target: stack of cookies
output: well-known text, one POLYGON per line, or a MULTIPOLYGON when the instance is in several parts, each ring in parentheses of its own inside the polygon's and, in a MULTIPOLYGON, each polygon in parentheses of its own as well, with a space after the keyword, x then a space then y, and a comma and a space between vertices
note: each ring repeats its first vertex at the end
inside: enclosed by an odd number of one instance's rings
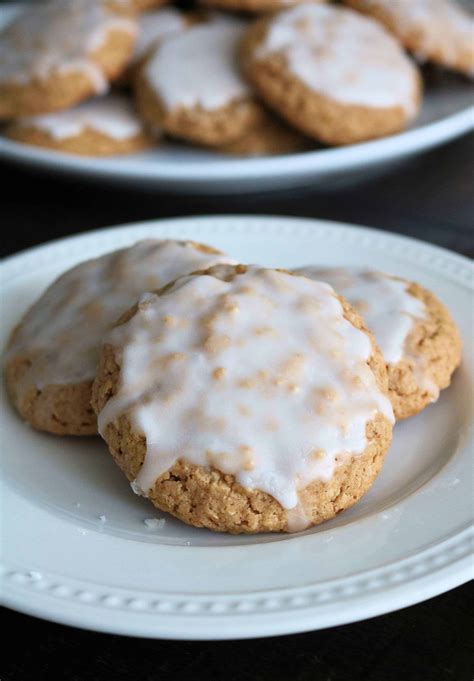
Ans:
POLYGON ((358 502, 379 473, 391 441, 394 421, 412 416, 437 399, 460 362, 461 346, 458 331, 446 308, 433 294, 417 284, 390 275, 364 270, 323 269, 311 266, 292 271, 240 264, 214 248, 193 242, 148 240, 78 265, 58 278, 29 310, 12 333, 7 353, 5 372, 10 397, 20 415, 35 428, 58 435, 101 435, 135 492, 188 524, 231 533, 298 531, 328 519, 358 502))
POLYGON ((423 96, 422 75, 413 58, 470 76, 474 75, 474 32, 472 16, 453 0, 348 0, 338 4, 314 0, 197 0, 200 4, 183 11, 160 0, 51 0, 30 6, 0 34, 0 119, 6 122, 5 135, 28 144, 79 154, 94 155, 129 153, 156 145, 165 136, 227 153, 246 155, 300 152, 321 145, 344 145, 393 134, 406 128, 419 114, 423 96))

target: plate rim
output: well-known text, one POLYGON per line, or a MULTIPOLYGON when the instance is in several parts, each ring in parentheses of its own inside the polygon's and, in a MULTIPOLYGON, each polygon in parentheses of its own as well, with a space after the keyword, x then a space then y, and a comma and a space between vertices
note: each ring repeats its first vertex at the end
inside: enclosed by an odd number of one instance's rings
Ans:
POLYGON ((158 163, 149 165, 138 160, 124 168, 116 158, 99 158, 75 156, 71 154, 38 148, 0 136, 0 153, 8 160, 26 163, 39 167, 86 175, 92 178, 133 179, 154 180, 158 182, 183 183, 188 182, 202 184, 213 180, 223 182, 269 178, 279 179, 295 175, 328 174, 342 170, 351 170, 397 159, 413 153, 419 153, 458 137, 474 129, 474 105, 417 128, 407 130, 390 136, 351 145, 290 154, 255 158, 222 158, 190 161, 170 162, 162 158, 158 163))
MULTIPOLYGON (((95 594, 92 589, 77 588, 77 583, 72 587, 53 578, 48 581, 42 579, 40 597, 48 590, 51 594, 42 607, 31 598, 34 593, 38 598, 37 583, 28 578, 28 573, 9 569, 7 576, 11 581, 22 582, 22 587, 12 590, 2 598, 5 606, 23 613, 63 624, 100 632, 147 638, 159 638, 173 640, 227 640, 286 635, 348 624, 385 614, 419 603, 462 585, 472 579, 472 552, 474 532, 471 526, 442 543, 443 553, 452 556, 453 551, 459 552, 460 547, 467 548, 466 554, 447 565, 439 565, 439 554, 434 552, 440 544, 416 554, 414 559, 410 558, 394 563, 391 574, 396 575, 400 569, 413 574, 409 581, 390 584, 390 576, 385 586, 355 594, 343 602, 344 608, 335 607, 341 600, 328 601, 300 607, 287 606, 279 611, 274 608, 281 591, 281 599, 286 602, 293 597, 294 603, 300 603, 302 598, 299 594, 287 596, 286 590, 263 590, 252 593, 263 613, 236 609, 237 599, 224 596, 230 606, 226 608, 222 599, 208 601, 205 614, 196 613, 182 597, 174 599, 175 612, 173 606, 164 608, 159 596, 154 595, 148 610, 143 610, 143 598, 120 593, 120 589, 107 594, 99 589, 95 594), (429 565, 438 564, 436 581, 432 580, 433 570, 421 575, 419 568, 424 562, 429 565), (227 629, 228 617, 232 622, 227 629), (125 618, 116 617, 120 612, 125 618)), ((328 588, 341 595, 349 590, 341 584, 348 579, 328 581, 328 588)), ((364 580, 376 585, 383 581, 382 568, 370 572, 364 580)), ((297 587, 294 591, 304 591, 306 587, 297 587)))
MULTIPOLYGON (((51 249, 61 248, 75 241, 93 241, 102 234, 111 236, 110 243, 116 244, 115 234, 123 236, 132 231, 147 230, 155 226, 162 232, 168 228, 181 227, 185 228, 194 224, 213 224, 218 227, 223 221, 235 223, 231 227, 242 227, 245 232, 249 231, 251 223, 255 222, 267 225, 276 223, 274 222, 297 224, 311 236, 318 230, 338 230, 341 236, 355 230, 373 245, 375 237, 381 237, 383 241, 391 241, 393 246, 398 245, 402 247, 411 246, 422 250, 431 252, 433 256, 447 258, 455 268, 453 271, 458 274, 457 265, 467 267, 471 275, 474 270, 474 263, 469 257, 419 238, 366 225, 314 217, 302 217, 284 214, 232 213, 214 213, 173 217, 160 217, 97 228, 92 230, 86 230, 54 239, 26 248, 0 259, 0 273, 5 272, 14 274, 18 264, 25 258, 35 259, 51 249)), ((469 275, 464 283, 474 289, 474 282, 469 275)), ((122 246, 119 242, 116 249, 122 246)), ((230 228, 227 224, 225 232, 230 228)), ((137 239, 143 238, 137 234, 137 239)), ((257 231, 262 232, 260 226, 257 231)), ((187 238, 178 236, 173 238, 187 238)))
MULTIPOLYGON (((183 606, 183 594, 176 601, 176 613, 165 609, 166 617, 161 617, 158 593, 152 593, 153 613, 148 613, 138 597, 131 595, 103 594, 102 585, 96 584, 97 594, 83 584, 67 584, 68 578, 63 583, 54 575, 42 577, 40 590, 37 582, 30 579, 28 569, 20 567, 3 567, 5 605, 23 612, 62 623, 96 630, 137 636, 200 640, 246 638, 285 634, 337 625, 371 617, 419 602, 466 582, 472 577, 471 547, 474 533, 472 528, 463 525, 463 529, 400 560, 337 580, 327 580, 321 583, 341 596, 345 588, 332 582, 344 582, 349 589, 345 608, 330 609, 338 600, 316 598, 316 602, 308 605, 294 618, 286 616, 291 598, 301 599, 301 595, 288 592, 320 589, 317 584, 276 590, 262 590, 251 593, 261 611, 238 612, 235 606, 236 596, 213 594, 213 603, 228 600, 232 604, 233 625, 227 628, 224 614, 219 608, 204 615, 194 608, 188 611, 183 606), (408 580, 391 582, 389 577, 380 599, 363 589, 352 587, 351 583, 360 580, 377 585, 386 571, 398 572, 405 567, 412 576, 408 580), (278 610, 275 604, 276 591, 281 592, 281 600, 288 607, 278 610), (127 612, 124 625, 116 616, 117 609, 127 612), (432 567, 424 575, 419 566, 424 563, 432 567), (452 557, 454 552, 458 556, 450 563, 440 556, 452 557), (173 627, 169 626, 170 613, 173 618, 173 627)), ((207 225, 218 234, 219 224, 224 233, 240 224, 240 233, 257 232, 264 235, 267 229, 275 234, 278 228, 287 224, 292 233, 298 227, 300 235, 316 238, 316 234, 332 231, 333 238, 346 238, 349 231, 376 247, 397 246, 406 254, 407 245, 414 251, 412 258, 416 259, 420 249, 424 251, 424 260, 433 263, 434 268, 444 267, 444 276, 458 282, 460 286, 472 288, 472 263, 468 258, 421 240, 368 227, 308 218, 297 218, 289 216, 229 215, 218 215, 151 220, 95 230, 61 238, 9 256, 0 265, 0 272, 13 277, 32 259, 39 270, 45 254, 60 252, 77 241, 89 242, 92 246, 98 237, 119 247, 121 240, 132 241, 141 237, 137 231, 159 228, 160 236, 166 239, 166 228, 177 231, 191 230, 196 224, 207 225)), ((285 239, 285 228, 278 235, 285 239)), ((202 597, 193 595, 194 602, 202 597)))

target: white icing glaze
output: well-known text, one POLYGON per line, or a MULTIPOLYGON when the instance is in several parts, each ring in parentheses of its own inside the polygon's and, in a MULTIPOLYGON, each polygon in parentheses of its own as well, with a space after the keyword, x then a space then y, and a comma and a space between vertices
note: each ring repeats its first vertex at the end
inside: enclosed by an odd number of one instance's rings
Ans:
POLYGON ((380 108, 402 107, 408 116, 416 114, 416 100, 417 84, 415 68, 393 37, 378 23, 351 10, 323 5, 312 5, 308 4, 295 7, 280 13, 270 21, 266 36, 254 56, 258 60, 274 54, 283 54, 290 72, 314 92, 346 104, 380 108))
POLYGON ((79 135, 87 129, 91 129, 118 140, 128 139, 137 135, 143 131, 142 122, 136 114, 129 99, 121 95, 115 94, 90 100, 72 109, 50 114, 25 118, 17 121, 16 125, 38 129, 47 133, 54 139, 61 140, 79 135))
POLYGON ((189 242, 146 240, 126 249, 107 254, 97 259, 87 261, 68 271, 55 281, 27 313, 11 347, 7 353, 7 360, 25 355, 32 359, 32 366, 25 379, 24 390, 34 385, 40 389, 47 385, 76 383, 94 379, 103 335, 113 325, 120 315, 132 305, 144 291, 157 289, 177 277, 195 270, 209 267, 217 263, 231 261, 226 256, 199 251, 189 242))
POLYGON ((149 84, 166 107, 171 110, 181 107, 189 108, 200 107, 205 110, 214 110, 225 106, 236 100, 246 98, 250 95, 250 90, 240 74, 236 57, 237 46, 245 31, 245 24, 241 21, 220 18, 209 23, 193 26, 189 30, 168 39, 160 45, 145 67, 145 73, 149 84))
POLYGON ((186 29, 188 25, 185 16, 180 11, 173 7, 166 7, 147 12, 141 15, 139 19, 139 27, 137 41, 135 45, 132 61, 136 62, 143 58, 151 48, 155 47, 163 40, 186 29))
POLYGON ((143 521, 148 530, 156 530, 158 531, 164 528, 166 522, 164 518, 156 519, 158 518, 147 518, 143 521))
POLYGON ((366 0, 361 4, 368 8, 380 9, 393 21, 394 32, 402 38, 415 35, 418 45, 415 56, 423 63, 434 55, 440 55, 444 62, 449 65, 455 66, 461 54, 470 55, 467 71, 468 75, 474 76, 474 19, 464 8, 457 3, 449 0, 366 0))
MULTIPOLYGON (((380 391, 367 361, 372 353, 369 337, 344 319, 342 307, 330 286, 281 272, 254 267, 226 282, 213 276, 183 276, 163 295, 144 294, 135 317, 112 331, 106 340, 114 346, 116 358, 121 367, 119 392, 106 403, 99 417, 100 431, 120 415, 127 412, 134 428, 146 436, 147 449, 145 460, 133 488, 145 495, 159 477, 181 457, 196 465, 213 466, 225 473, 233 474, 243 487, 263 490, 276 498, 286 509, 295 509, 290 522, 294 530, 306 523, 303 511, 298 508, 298 491, 314 480, 330 481, 337 464, 349 455, 361 455, 367 446, 366 424, 380 412, 393 422, 390 400, 380 391)), ((227 278, 229 267, 215 268, 227 278)))
POLYGON ((439 389, 427 375, 426 364, 422 354, 413 352, 407 343, 408 338, 417 322, 426 319, 427 311, 423 301, 410 294, 408 290, 409 282, 372 270, 353 268, 320 268, 312 266, 300 268, 296 271, 315 280, 325 281, 346 298, 359 312, 374 335, 387 363, 393 365, 403 360, 409 360, 412 365, 417 383, 436 399, 439 394, 439 389))
POLYGON ((90 58, 91 54, 102 47, 106 41, 110 31, 118 30, 135 35, 137 30, 136 23, 130 19, 115 14, 107 10, 101 2, 96 0, 51 0, 47 3, 30 6, 0 34, 0 82, 25 84, 35 79, 43 80, 57 73, 81 72, 88 77, 96 92, 101 93, 107 90, 107 81, 100 67, 90 58))

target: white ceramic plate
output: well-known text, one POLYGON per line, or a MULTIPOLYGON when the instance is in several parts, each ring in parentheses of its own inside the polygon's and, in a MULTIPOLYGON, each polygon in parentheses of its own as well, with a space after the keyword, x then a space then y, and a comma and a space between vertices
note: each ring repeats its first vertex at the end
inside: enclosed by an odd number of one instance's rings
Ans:
POLYGON ((10 258, 2 266, 4 293, 3 338, 38 294, 56 275, 79 261, 147 237, 195 238, 227 251, 240 260, 285 267, 298 266, 313 260, 323 265, 364 264, 414 279, 434 290, 449 307, 462 331, 466 350, 463 364, 441 399, 417 417, 397 425, 393 443, 382 472, 368 495, 355 507, 331 521, 298 535, 228 536, 191 528, 169 517, 160 530, 148 530, 143 520, 160 516, 149 503, 135 495, 98 438, 59 438, 36 432, 20 421, 6 402, 3 411, 3 549, 2 568, 4 601, 12 608, 52 620, 98 630, 151 637, 213 639, 262 636, 310 630, 366 618, 421 601, 465 582, 472 570, 470 554, 472 502, 469 415, 473 370, 470 346, 472 269, 467 259, 421 242, 368 229, 326 222, 275 217, 232 217, 226 216, 150 222, 94 232, 57 241, 10 258))
MULTIPOLYGON (((400 134, 366 143, 275 157, 257 158, 233 158, 182 145, 166 143, 154 150, 128 156, 105 159, 84 158, 42 149, 8 140, 0 136, 0 156, 25 165, 66 174, 79 175, 97 181, 115 182, 147 188, 158 188, 170 191, 201 193, 229 193, 262 191, 309 185, 327 187, 356 182, 367 178, 368 173, 376 174, 396 161, 439 145, 467 132, 474 127, 473 94, 472 85, 466 80, 451 74, 438 75, 427 85, 422 113, 410 130, 400 134)), ((8 21, 16 9, 0 6, 0 27, 8 21)))

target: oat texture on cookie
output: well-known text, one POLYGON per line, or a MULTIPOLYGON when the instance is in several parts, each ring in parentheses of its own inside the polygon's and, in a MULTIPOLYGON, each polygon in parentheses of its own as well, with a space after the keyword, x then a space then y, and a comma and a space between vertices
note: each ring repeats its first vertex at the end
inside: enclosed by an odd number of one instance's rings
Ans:
POLYGON ((25 9, 0 35, 0 118, 12 118, 25 115, 52 112, 70 107, 92 95, 106 91, 110 80, 117 76, 126 66, 134 45, 137 29, 136 23, 129 17, 119 15, 109 9, 105 3, 97 0, 76 0, 69 2, 62 0, 51 0, 45 3, 35 3, 25 9))
POLYGON ((20 414, 37 428, 61 434, 85 434, 96 433, 96 420, 90 408, 90 389, 97 367, 103 335, 129 306, 145 291, 159 288, 178 276, 222 262, 229 262, 228 258, 214 249, 192 242, 146 240, 129 247, 80 264, 58 278, 29 310, 12 335, 7 353, 6 374, 10 395, 20 414), (62 395, 62 405, 56 399, 58 392, 62 395))
POLYGON ((420 286, 401 278, 362 268, 334 268, 304 267, 296 271, 317 280, 326 281, 345 297, 363 317, 369 329, 374 333, 387 365, 390 394, 397 419, 413 415, 438 398, 440 390, 448 386, 453 372, 460 362, 460 340, 456 327, 447 310, 433 294, 420 286))
POLYGON ((225 531, 240 532, 296 529, 326 519, 353 503, 367 490, 376 475, 389 444, 393 413, 386 391, 386 373, 379 352, 357 315, 327 285, 285 272, 255 267, 222 265, 200 274, 183 277, 160 293, 144 295, 107 337, 94 387, 93 404, 99 415, 99 428, 119 465, 133 482, 133 488, 157 505, 189 523, 225 531))
POLYGON ((264 18, 250 27, 244 40, 241 52, 245 73, 263 99, 290 122, 307 134, 329 144, 344 144, 385 135, 403 129, 418 114, 421 84, 418 71, 395 39, 377 22, 350 10, 334 6, 307 4, 289 9, 269 18, 264 18))

